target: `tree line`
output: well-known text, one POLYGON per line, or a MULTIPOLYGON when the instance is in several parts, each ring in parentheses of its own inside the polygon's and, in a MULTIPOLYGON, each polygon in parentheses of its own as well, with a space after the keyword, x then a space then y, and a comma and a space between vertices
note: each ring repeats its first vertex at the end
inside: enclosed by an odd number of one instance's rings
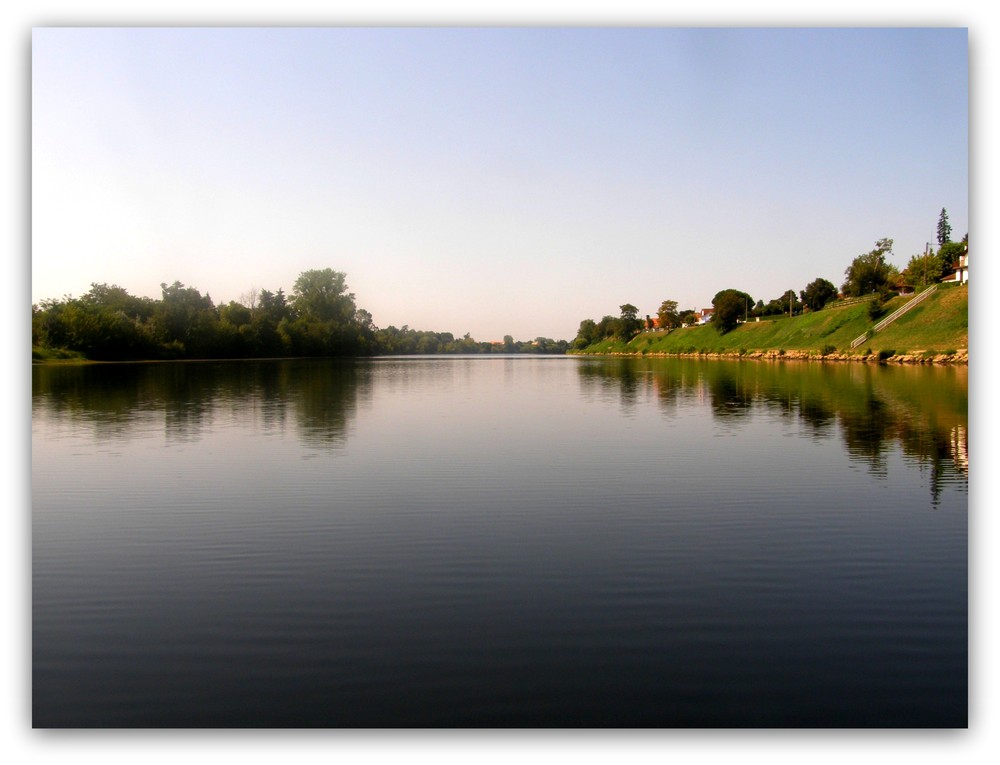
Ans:
MULTIPOLYGON (((968 234, 959 242, 952 242, 947 212, 943 207, 940 214, 937 229, 938 250, 934 250, 928 245, 924 253, 913 255, 902 272, 889 262, 894 242, 889 237, 878 240, 872 250, 855 257, 845 271, 845 278, 839 289, 830 281, 821 277, 814 280, 798 293, 790 289, 767 302, 756 300, 744 291, 733 288, 722 289, 713 297, 710 321, 720 334, 731 331, 741 322, 759 318, 797 315, 803 312, 820 310, 836 299, 872 296, 869 310, 872 320, 879 317, 884 302, 904 286, 916 289, 936 283, 956 269, 960 257, 968 254, 968 234)), ((698 323, 701 315, 696 309, 679 310, 677 301, 664 299, 655 315, 639 319, 639 308, 629 303, 619 306, 619 316, 606 315, 599 322, 589 318, 581 321, 572 348, 579 350, 606 339, 629 340, 642 331, 654 329, 669 330, 698 323)))
POLYGON ((161 299, 134 296, 121 286, 94 283, 86 294, 78 298, 49 299, 32 306, 32 354, 39 359, 54 355, 80 355, 93 360, 154 360, 177 359, 358 356, 397 354, 480 353, 566 353, 569 343, 541 337, 526 341, 516 341, 508 334, 502 342, 477 342, 468 334, 458 339, 450 333, 391 327, 377 328, 369 311, 356 307, 355 296, 347 290, 346 274, 329 268, 301 272, 288 296, 282 290, 252 289, 239 300, 216 306, 209 295, 178 281, 161 284, 161 299))

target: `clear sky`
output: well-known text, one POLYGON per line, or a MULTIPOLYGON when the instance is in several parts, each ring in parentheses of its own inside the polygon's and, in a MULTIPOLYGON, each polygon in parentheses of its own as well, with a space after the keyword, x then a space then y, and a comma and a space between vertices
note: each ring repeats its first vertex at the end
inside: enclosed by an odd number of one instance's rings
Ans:
POLYGON ((349 288, 376 323, 473 335, 478 340, 545 337, 572 339, 581 320, 615 314, 626 301, 653 315, 663 299, 677 300, 682 308, 708 307, 715 292, 732 286, 766 301, 822 276, 839 286, 849 262, 884 237, 894 238, 897 267, 935 241, 939 212, 947 208, 955 240, 969 231, 968 37, 965 28, 851 29, 489 28, 241 28, 40 28, 31 39, 31 300, 84 294, 92 281, 119 284, 134 294, 160 297, 160 282, 182 281, 223 304, 256 287, 289 292, 300 271, 327 267, 346 272, 349 288))

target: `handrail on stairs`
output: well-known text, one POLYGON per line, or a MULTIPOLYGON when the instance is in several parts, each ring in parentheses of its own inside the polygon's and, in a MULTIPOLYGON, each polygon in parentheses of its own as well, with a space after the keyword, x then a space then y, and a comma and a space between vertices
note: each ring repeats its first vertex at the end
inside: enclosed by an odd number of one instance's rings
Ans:
POLYGON ((857 338, 851 344, 851 349, 856 348, 868 339, 870 335, 878 332, 888 326, 901 316, 920 303, 936 291, 938 285, 932 285, 927 289, 915 295, 912 299, 857 338))

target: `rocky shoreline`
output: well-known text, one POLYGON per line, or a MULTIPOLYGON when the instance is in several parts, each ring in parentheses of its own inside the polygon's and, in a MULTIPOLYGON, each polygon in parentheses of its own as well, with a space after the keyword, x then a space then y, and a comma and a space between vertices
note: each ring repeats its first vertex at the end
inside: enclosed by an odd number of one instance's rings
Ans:
POLYGON ((968 365, 968 349, 961 349, 953 353, 922 352, 885 355, 885 352, 865 355, 848 353, 834 353, 824 354, 814 351, 780 350, 735 352, 677 353, 654 352, 644 353, 631 353, 615 352, 603 354, 580 354, 587 355, 632 357, 652 357, 703 358, 733 360, 802 361, 847 362, 889 365, 890 364, 903 365, 907 364, 953 366, 968 365))

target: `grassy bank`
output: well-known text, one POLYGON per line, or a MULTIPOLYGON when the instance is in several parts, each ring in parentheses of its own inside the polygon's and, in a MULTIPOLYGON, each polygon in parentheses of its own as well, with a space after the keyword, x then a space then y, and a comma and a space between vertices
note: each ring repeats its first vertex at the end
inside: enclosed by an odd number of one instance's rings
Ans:
MULTIPOLYGON (((721 336, 711 324, 672 330, 643 332, 627 343, 610 338, 587 347, 578 353, 593 354, 733 355, 811 357, 821 356, 844 359, 889 358, 912 360, 930 360, 940 356, 961 357, 968 347, 968 288, 964 286, 942 285, 932 296, 852 351, 849 344, 877 323, 869 319, 867 302, 844 305, 834 304, 820 311, 793 317, 780 317, 743 324, 721 336)), ((910 297, 897 297, 885 304, 882 316, 886 316, 909 301, 910 297)))
POLYGON ((61 349, 54 349, 37 346, 32 346, 32 363, 83 363, 87 362, 86 356, 78 352, 61 349))

